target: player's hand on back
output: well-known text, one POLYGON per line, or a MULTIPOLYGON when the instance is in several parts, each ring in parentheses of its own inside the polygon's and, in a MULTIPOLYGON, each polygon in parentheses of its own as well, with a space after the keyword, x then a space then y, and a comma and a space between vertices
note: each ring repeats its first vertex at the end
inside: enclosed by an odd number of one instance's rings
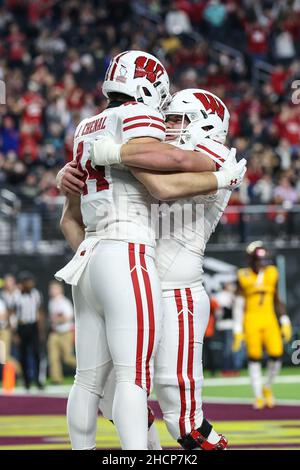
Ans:
POLYGON ((291 340, 293 332, 291 322, 288 316, 287 315, 283 315, 279 318, 280 322, 281 332, 284 342, 287 343, 291 340))
POLYGON ((84 183, 82 180, 84 173, 80 171, 77 167, 77 162, 73 160, 65 165, 59 172, 56 177, 56 181, 57 187, 63 194, 72 194, 74 195, 81 194, 84 183))

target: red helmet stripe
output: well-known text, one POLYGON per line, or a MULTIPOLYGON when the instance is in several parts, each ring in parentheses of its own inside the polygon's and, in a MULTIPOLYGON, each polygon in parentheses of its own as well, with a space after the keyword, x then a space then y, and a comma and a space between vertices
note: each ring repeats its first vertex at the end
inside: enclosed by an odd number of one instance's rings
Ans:
POLYGON ((121 57, 127 53, 127 51, 118 55, 114 58, 114 62, 112 66, 111 65, 112 69, 110 73, 110 77, 107 79, 111 81, 115 78, 114 77, 117 66, 118 63, 121 57))

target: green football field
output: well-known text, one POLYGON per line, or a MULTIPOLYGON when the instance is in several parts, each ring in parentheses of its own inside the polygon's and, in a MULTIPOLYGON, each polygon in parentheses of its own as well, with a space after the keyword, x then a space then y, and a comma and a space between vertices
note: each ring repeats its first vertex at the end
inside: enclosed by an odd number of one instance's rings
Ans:
MULTIPOLYGON (((210 398, 215 397, 219 398, 221 397, 225 398, 250 399, 252 398, 252 390, 250 385, 242 385, 220 386, 210 386, 208 385, 204 387, 203 396, 204 402, 206 397, 210 398)), ((287 383, 289 384, 282 383, 278 383, 274 385, 273 390, 276 399, 281 400, 300 400, 300 382, 298 383, 287 383)))
MULTIPOLYGON (((210 398, 214 397, 219 398, 225 398, 246 399, 251 400, 253 396, 247 370, 243 370, 239 377, 228 378, 224 378, 219 375, 215 378, 212 378, 208 376, 205 376, 203 393, 204 401, 206 397, 210 398)), ((287 367, 282 369, 279 377, 277 378, 273 387, 273 391, 277 400, 300 400, 300 367, 287 367)))

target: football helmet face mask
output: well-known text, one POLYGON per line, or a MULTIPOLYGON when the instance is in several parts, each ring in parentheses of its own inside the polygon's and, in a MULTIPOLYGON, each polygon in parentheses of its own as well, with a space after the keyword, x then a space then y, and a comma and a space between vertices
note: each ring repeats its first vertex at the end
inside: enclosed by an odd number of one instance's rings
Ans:
POLYGON ((186 89, 174 94, 165 112, 166 121, 168 122, 168 117, 177 116, 181 116, 181 125, 176 128, 167 128, 166 137, 170 139, 175 140, 179 143, 186 143, 192 140, 198 142, 204 138, 208 137, 224 144, 228 131, 230 115, 228 110, 224 103, 215 95, 203 89, 186 89))
POLYGON ((106 73, 102 88, 103 95, 108 98, 110 93, 115 92, 125 94, 132 97, 137 101, 149 106, 160 111, 170 102, 169 83, 169 78, 165 68, 156 57, 148 53, 141 51, 125 51, 112 59, 106 73))

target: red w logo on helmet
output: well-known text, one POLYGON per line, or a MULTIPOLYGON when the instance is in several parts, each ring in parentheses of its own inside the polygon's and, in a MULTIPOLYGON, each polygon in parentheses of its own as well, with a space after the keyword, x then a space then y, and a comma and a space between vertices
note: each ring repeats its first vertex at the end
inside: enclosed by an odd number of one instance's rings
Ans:
POLYGON ((211 111, 212 114, 217 114, 223 122, 224 118, 225 108, 221 102, 212 96, 204 93, 194 93, 194 97, 198 98, 205 108, 206 111, 211 111))
POLYGON ((134 78, 139 78, 146 77, 151 83, 155 83, 160 76, 164 74, 164 70, 163 66, 152 59, 148 59, 143 56, 141 56, 136 59, 135 64, 136 66, 135 71, 134 78))

